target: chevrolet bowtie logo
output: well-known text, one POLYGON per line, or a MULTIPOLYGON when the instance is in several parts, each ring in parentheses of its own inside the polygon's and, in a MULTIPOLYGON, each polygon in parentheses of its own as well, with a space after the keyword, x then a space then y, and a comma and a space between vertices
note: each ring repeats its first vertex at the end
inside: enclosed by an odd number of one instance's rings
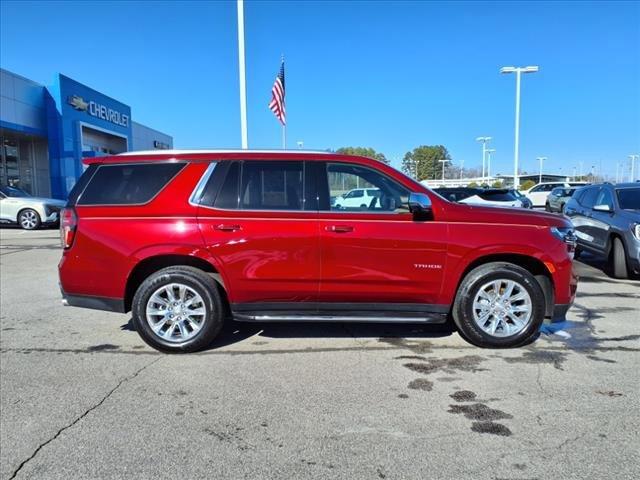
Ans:
POLYGON ((81 111, 85 111, 88 109, 89 103, 85 102, 83 98, 75 95, 68 97, 68 103, 75 109, 81 111))

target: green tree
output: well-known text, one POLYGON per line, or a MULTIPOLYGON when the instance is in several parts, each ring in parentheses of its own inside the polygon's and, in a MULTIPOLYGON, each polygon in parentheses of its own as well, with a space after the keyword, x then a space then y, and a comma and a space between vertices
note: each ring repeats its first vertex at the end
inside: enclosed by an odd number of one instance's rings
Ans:
POLYGON ((496 180, 492 185, 493 188, 498 188, 502 187, 502 181, 498 180, 496 180))
POLYGON ((417 180, 432 179, 442 179, 442 165, 438 160, 446 160, 450 162, 451 158, 446 148, 442 145, 424 146, 415 147, 413 151, 405 153, 402 163, 402 171, 406 174, 412 176, 415 172, 417 180))
POLYGON ((471 182, 466 186, 470 188, 474 188, 478 186, 478 184, 474 181, 471 182))
POLYGON ((374 159, 382 162, 387 164, 390 162, 383 153, 377 152, 374 148, 360 147, 343 147, 336 150, 336 153, 348 155, 353 155, 366 157, 374 159))
POLYGON ((526 181, 521 183, 520 186, 519 190, 527 190, 533 187, 536 183, 532 180, 526 180, 526 181))

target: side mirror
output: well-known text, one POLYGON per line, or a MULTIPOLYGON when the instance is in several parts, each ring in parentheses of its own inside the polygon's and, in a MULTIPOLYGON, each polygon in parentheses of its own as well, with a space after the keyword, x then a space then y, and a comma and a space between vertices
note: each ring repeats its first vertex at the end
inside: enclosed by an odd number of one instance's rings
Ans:
POLYGON ((606 204, 601 204, 599 205, 595 205, 593 208, 594 211, 605 212, 611 212, 612 210, 610 206, 606 204))
POLYGON ((415 215, 418 214, 423 214, 430 213, 432 205, 429 197, 423 193, 419 193, 413 192, 409 194, 408 203, 409 211, 415 215))

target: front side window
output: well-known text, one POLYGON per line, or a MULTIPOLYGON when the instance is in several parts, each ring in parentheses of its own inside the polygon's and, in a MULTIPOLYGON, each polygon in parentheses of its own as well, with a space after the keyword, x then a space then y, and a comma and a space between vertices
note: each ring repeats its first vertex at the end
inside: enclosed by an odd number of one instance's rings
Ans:
POLYGON ((595 204, 596 197, 598 196, 599 191, 599 187, 592 187, 588 189, 581 197, 580 201, 581 205, 588 208, 592 208, 595 204))
POLYGON ((78 205, 137 205, 146 203, 156 196, 185 165, 185 163, 147 163, 143 164, 100 165, 92 176, 78 200, 78 205))
POLYGON ((26 197, 30 197, 30 195, 24 191, 19 188, 11 186, 1 186, 0 191, 4 196, 9 197, 14 197, 18 198, 19 197, 23 198, 26 197))
POLYGON ((326 169, 327 181, 330 201, 329 210, 339 212, 399 213, 408 213, 408 203, 409 191, 404 187, 382 173, 372 169, 358 165, 342 163, 328 163, 326 169), (355 188, 360 192, 360 196, 355 198, 348 195, 355 188), (364 196, 364 190, 376 192, 375 194, 364 196))
POLYGON ((595 202, 595 205, 606 205, 610 207, 610 209, 613 209, 613 199, 611 194, 609 190, 605 188, 602 188, 595 202))

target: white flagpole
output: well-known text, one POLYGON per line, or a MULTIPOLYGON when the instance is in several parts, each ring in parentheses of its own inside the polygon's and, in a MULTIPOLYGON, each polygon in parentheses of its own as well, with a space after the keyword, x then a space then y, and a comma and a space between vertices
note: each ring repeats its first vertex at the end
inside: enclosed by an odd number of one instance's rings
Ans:
POLYGON ((283 125, 282 128, 282 146, 283 150, 286 150, 286 125, 283 125))
POLYGON ((248 149, 247 115, 246 94, 245 57, 244 34, 244 0, 237 0, 238 39, 239 71, 240 95, 241 132, 242 149, 248 149))

